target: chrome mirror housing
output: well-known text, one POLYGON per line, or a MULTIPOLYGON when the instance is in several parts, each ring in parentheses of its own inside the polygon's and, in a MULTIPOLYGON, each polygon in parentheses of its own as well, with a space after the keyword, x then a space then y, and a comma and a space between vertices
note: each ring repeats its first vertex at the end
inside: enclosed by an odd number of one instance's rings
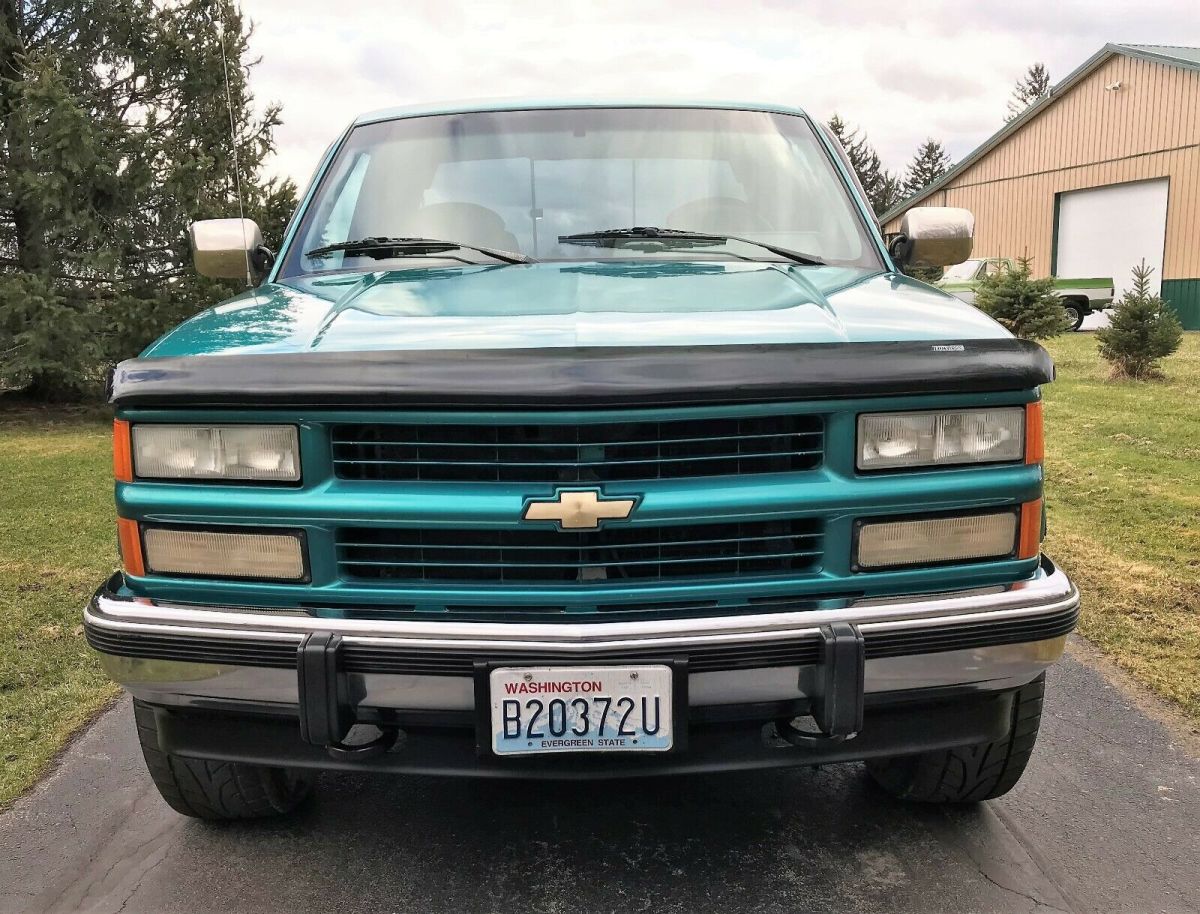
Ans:
POLYGON ((200 274, 214 278, 247 279, 257 273, 257 251, 264 245, 260 228, 252 219, 228 218, 197 221, 191 224, 189 232, 195 268, 200 274))
POLYGON ((890 251, 898 266, 927 267, 941 267, 955 265, 970 258, 973 244, 974 218, 969 210, 956 207, 916 207, 906 212, 901 223, 900 234, 891 242, 890 251))

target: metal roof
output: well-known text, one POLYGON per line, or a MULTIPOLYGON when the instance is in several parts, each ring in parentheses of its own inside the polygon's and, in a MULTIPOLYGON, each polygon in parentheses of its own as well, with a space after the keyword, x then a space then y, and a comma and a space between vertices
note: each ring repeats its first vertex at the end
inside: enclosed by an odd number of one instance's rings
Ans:
POLYGON ((898 204, 879 218, 882 226, 939 190, 1005 140, 1114 55, 1118 54, 1173 66, 1200 71, 1200 48, 1162 45, 1141 45, 1108 43, 1060 82, 1053 86, 1047 95, 1027 108, 956 164, 941 177, 916 194, 898 204))
POLYGON ((1109 46, 1127 55, 1187 68, 1200 70, 1200 48, 1164 45, 1122 44, 1109 46))

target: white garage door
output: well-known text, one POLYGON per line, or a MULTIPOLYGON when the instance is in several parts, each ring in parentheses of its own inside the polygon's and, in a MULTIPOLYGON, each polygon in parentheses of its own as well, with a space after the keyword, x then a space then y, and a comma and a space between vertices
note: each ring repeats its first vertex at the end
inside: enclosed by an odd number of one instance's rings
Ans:
POLYGON ((1118 296, 1130 285, 1130 270, 1144 259, 1155 271, 1152 276, 1153 291, 1159 291, 1163 263, 1168 187, 1168 179, 1163 178, 1062 193, 1059 198, 1056 272, 1059 277, 1070 278, 1113 276, 1118 296))

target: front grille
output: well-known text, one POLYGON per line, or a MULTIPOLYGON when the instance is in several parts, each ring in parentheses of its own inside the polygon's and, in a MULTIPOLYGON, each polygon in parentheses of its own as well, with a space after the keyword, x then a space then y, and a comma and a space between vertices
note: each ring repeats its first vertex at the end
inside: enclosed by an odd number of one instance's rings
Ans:
POLYGON ((337 534, 338 566, 344 579, 383 582, 596 583, 631 580, 644 581, 689 578, 808 573, 820 565, 822 540, 820 524, 812 520, 783 520, 662 527, 625 526, 582 532, 541 529, 457 529, 341 528, 337 534))
POLYGON ((513 482, 520 483, 583 483, 744 475, 809 470, 821 464, 825 429, 822 417, 809 415, 769 415, 720 418, 568 424, 347 424, 332 426, 333 465, 339 478, 356 480, 513 482))

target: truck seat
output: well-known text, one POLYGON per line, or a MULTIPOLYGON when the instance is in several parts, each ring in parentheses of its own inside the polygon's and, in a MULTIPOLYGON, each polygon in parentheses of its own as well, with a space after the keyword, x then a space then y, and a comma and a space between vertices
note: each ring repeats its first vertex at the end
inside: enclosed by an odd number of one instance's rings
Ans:
POLYGON ((663 227, 724 234, 743 234, 749 232, 769 231, 771 227, 745 201, 730 197, 710 197, 691 201, 678 207, 669 214, 663 227))
POLYGON ((415 213, 411 222, 413 233, 425 237, 465 242, 520 253, 519 243, 515 235, 508 231, 501 216, 492 210, 477 204, 461 202, 448 202, 424 206, 415 213))

